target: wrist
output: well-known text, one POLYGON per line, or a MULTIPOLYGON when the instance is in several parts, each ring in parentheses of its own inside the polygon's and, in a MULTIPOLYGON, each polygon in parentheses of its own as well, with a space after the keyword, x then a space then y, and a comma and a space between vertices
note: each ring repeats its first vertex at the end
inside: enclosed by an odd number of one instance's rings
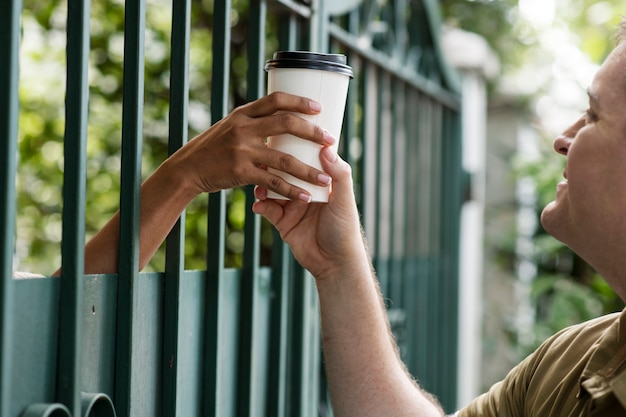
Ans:
POLYGON ((180 198, 187 203, 191 202, 194 198, 203 192, 203 191, 194 180, 193 176, 187 171, 188 165, 183 162, 179 162, 176 153, 162 163, 148 180, 155 180, 176 198, 180 198))
POLYGON ((331 263, 326 267, 318 272, 313 274, 319 288, 320 286, 325 287, 325 286, 332 287, 346 283, 350 285, 356 281, 360 281, 364 279, 372 279, 374 272, 370 258, 364 246, 352 255, 331 263))
POLYGON ((335 248, 332 254, 328 254, 329 261, 326 267, 316 274, 313 274, 317 281, 323 281, 336 279, 344 277, 356 277, 364 275, 375 275, 371 260, 367 243, 362 229, 359 226, 351 232, 339 237, 339 240, 344 242, 340 248, 335 248), (338 256, 337 260, 332 260, 333 256, 338 256))

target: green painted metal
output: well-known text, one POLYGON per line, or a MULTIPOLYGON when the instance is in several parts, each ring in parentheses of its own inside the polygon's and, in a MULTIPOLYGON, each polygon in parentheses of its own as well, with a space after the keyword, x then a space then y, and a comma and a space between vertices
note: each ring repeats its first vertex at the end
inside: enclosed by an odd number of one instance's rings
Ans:
POLYGON ((87 129, 89 85, 87 80, 88 70, 90 22, 90 1, 70 0, 68 4, 67 27, 67 73, 66 118, 64 146, 63 228, 62 243, 62 267, 60 300, 59 359, 57 379, 57 393, 58 401, 66 406, 73 415, 81 414, 81 387, 82 315, 85 230, 86 168, 87 129))
MULTIPOLYGON (((56 366, 58 354, 59 299, 60 279, 32 280, 15 280, 13 293, 16 309, 13 319, 20 325, 15 326, 10 336, 14 346, 28 346, 28 349, 14 349, 12 357, 13 367, 12 384, 13 388, 11 399, 2 404, 8 409, 7 416, 16 417, 29 405, 36 404, 54 403, 56 396, 56 385, 57 371, 56 366), (21 308, 17 306, 37 306, 37 308, 21 308)), ((3 367, 2 373, 6 372, 3 367)))
MULTIPOLYGON (((252 205, 255 200, 254 193, 254 186, 250 185, 245 188, 246 200, 246 219, 244 229, 244 249, 240 303, 238 374, 239 383, 237 393, 239 397, 237 415, 255 417, 264 415, 266 404, 265 385, 256 383, 260 377, 267 374, 267 353, 268 347, 267 338, 260 332, 267 327, 266 321, 268 314, 267 307, 260 302, 258 290, 262 285, 259 272, 260 262, 260 245, 261 219, 252 212, 252 205)), ((262 0, 250 0, 249 5, 250 23, 248 27, 249 45, 247 49, 248 67, 248 100, 252 101, 264 95, 265 80, 264 69, 265 60, 266 2, 262 0)))
POLYGON ((365 1, 350 15, 332 18, 329 28, 332 48, 347 53, 349 62, 357 62, 358 101, 363 120, 347 120, 356 125, 357 148, 364 149, 359 158, 348 154, 355 173, 355 181, 364 185, 357 189, 366 234, 389 309, 390 320, 409 370, 430 390, 438 396, 448 411, 455 409, 456 317, 457 284, 458 254, 458 215, 460 208, 459 168, 460 132, 455 126, 460 109, 458 80, 443 61, 439 45, 437 5, 434 1, 397 0, 393 1, 365 1))
POLYGON ((90 393, 105 393, 110 396, 114 395, 115 381, 115 368, 116 352, 115 343, 116 321, 116 301, 118 284, 116 275, 94 275, 85 277, 83 286, 82 343, 81 367, 82 371, 81 379, 83 392, 90 393))
MULTIPOLYGON (((17 70, 21 2, 0 0, 0 36, 11 47, 0 50, 0 123, 2 162, 0 187, 9 202, 0 205, 1 248, 0 341, 2 368, 0 375, 0 411, 2 416, 82 416, 86 414, 159 417, 164 416, 331 416, 332 411, 326 389, 320 341, 318 304, 313 277, 299 266, 275 232, 270 266, 260 265, 261 220, 252 213, 253 187, 247 187, 243 268, 225 269, 227 192, 209 195, 206 270, 185 271, 185 213, 167 238, 164 273, 138 273, 138 221, 141 172, 145 13, 145 0, 125 2, 124 97, 122 140, 122 176, 119 274, 83 276, 84 158, 87 89, 86 52, 88 1, 71 0, 68 15, 68 108, 66 146, 65 204, 63 246, 63 278, 11 280, 14 239, 17 123, 17 70)), ((438 44, 437 2, 429 0, 348 0, 340 1, 250 0, 239 17, 248 19, 246 96, 249 101, 265 94, 264 62, 271 53, 265 33, 276 33, 279 50, 312 49, 346 54, 356 76, 350 87, 339 153, 353 166, 356 195, 370 247, 388 305, 389 318, 409 370, 453 412, 455 405, 458 226, 461 194, 460 102, 456 79, 442 60, 438 44)), ((170 154, 187 143, 192 0, 172 2, 169 135, 170 154)), ((215 123, 231 111, 231 13, 241 2, 213 1, 211 97, 211 118, 215 123)))
POLYGON ((14 304, 14 289, 12 279, 12 271, 15 236, 16 198, 15 182, 17 167, 18 95, 18 77, 20 18, 22 7, 21 1, 0 0, 0 41, 3 46, 0 50, 0 93, 0 129, 0 194, 6 199, 0 206, 0 415, 8 415, 11 406, 14 365, 13 359, 15 348, 11 335, 15 324, 14 304))
POLYGON ((288 306, 290 285, 291 281, 288 277, 291 258, 288 248, 280 239, 278 233, 274 232, 273 256, 270 292, 276 301, 271 303, 268 354, 267 359, 270 364, 267 375, 267 398, 266 415, 270 416, 283 417, 287 416, 286 411, 286 402, 288 385, 287 370, 288 342, 288 306))
MULTIPOLYGON (((186 345, 181 345, 185 334, 180 324, 181 309, 192 303, 183 303, 181 282, 184 271, 185 213, 184 211, 167 236, 164 287, 164 309, 162 370, 163 368, 162 415, 195 415, 198 404, 198 395, 193 395, 195 385, 189 386, 178 381, 185 381, 184 374, 193 373, 193 369, 183 368, 181 362, 186 345)), ((173 154, 188 141, 189 59, 191 4, 190 0, 172 2, 171 57, 169 132, 168 148, 169 154, 173 154)))
POLYGON ((116 337, 117 344, 116 361, 115 404, 120 417, 152 416, 157 410, 149 396, 142 395, 141 385, 150 385, 141 367, 145 355, 140 349, 142 341, 140 337, 142 331, 140 318, 141 308, 139 288, 139 227, 142 137, 143 132, 144 71, 145 0, 128 0, 125 4, 124 75, 124 95, 123 99, 120 212, 119 265, 117 332, 116 337))
MULTIPOLYGON (((225 227, 226 215, 226 196, 224 190, 209 195, 209 208, 207 268, 206 277, 208 281, 206 296, 205 320, 206 324, 204 341, 205 347, 203 401, 203 415, 218 415, 233 416, 236 410, 235 388, 237 371, 236 362, 230 358, 229 354, 236 354, 237 340, 229 337, 228 330, 236 326, 238 302, 229 302, 228 295, 238 290, 238 282, 228 281, 224 273, 224 263, 226 231, 225 227)), ((212 50, 213 54, 212 88, 211 95, 211 114, 213 121, 218 121, 228 113, 230 53, 230 24, 231 0, 214 2, 213 28, 214 27, 212 50)))

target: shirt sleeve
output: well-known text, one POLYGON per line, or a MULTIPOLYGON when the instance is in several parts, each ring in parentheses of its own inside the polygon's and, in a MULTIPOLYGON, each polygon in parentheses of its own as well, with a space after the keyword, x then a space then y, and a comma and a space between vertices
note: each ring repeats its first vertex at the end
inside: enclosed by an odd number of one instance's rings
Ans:
POLYGON ((501 381, 495 384, 485 393, 478 397, 467 406, 458 412, 457 417, 523 417, 523 396, 524 390, 521 389, 520 378, 522 363, 515 368, 501 381))
POLYGON ((559 340, 562 335, 568 333, 573 327, 562 330, 544 342, 540 347, 511 370, 502 381, 496 383, 484 394, 478 397, 467 406, 458 412, 458 417, 525 417, 528 391, 531 381, 535 375, 538 366, 555 341, 559 340))

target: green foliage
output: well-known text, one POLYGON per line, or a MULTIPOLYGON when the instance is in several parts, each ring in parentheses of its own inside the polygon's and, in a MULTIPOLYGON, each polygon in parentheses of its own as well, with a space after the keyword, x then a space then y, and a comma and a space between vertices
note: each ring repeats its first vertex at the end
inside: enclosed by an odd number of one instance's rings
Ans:
MULTIPOLYGON (((501 77, 516 73, 538 62, 554 59, 546 50, 541 37, 551 31, 562 30, 575 40, 580 49, 596 62, 601 62, 613 48, 613 36, 621 17, 626 15, 626 8, 621 0, 548 0, 541 4, 543 15, 549 15, 554 11, 554 20, 546 26, 542 26, 524 14, 521 9, 523 3, 532 3, 524 0, 441 0, 441 5, 446 24, 479 34, 484 37, 500 59, 502 68, 501 77)), ((499 78, 492 82, 492 87, 498 84, 499 78)), ((565 40, 554 37, 554 41, 562 42, 565 40)))
POLYGON ((622 1, 614 0, 596 1, 598 0, 578 0, 571 2, 561 2, 558 11, 569 24, 573 32, 577 34, 581 48, 594 62, 602 62, 614 47, 613 39, 616 29, 622 17, 626 15, 626 7, 622 1))
MULTIPOLYGON (((20 109, 17 241, 16 250, 16 269, 48 274, 60 265, 61 216, 62 206, 65 67, 65 37, 67 6, 64 0, 50 0, 43 2, 24 0, 23 37, 21 50, 20 109)), ((124 8, 122 0, 104 0, 92 3, 89 76, 90 88, 88 143, 86 230, 89 238, 104 225, 119 207, 121 134, 123 89, 124 8)), ((145 178, 167 157, 171 24, 171 2, 152 0, 146 5, 144 118, 142 170, 145 178)), ((212 35, 213 1, 193 2, 190 47, 189 138, 193 137, 211 124, 210 107, 212 62, 212 35)), ((232 24, 231 108, 246 102, 246 19, 248 2, 235 0, 232 24)), ((208 198, 204 195, 192 203, 186 213, 186 269, 204 269, 206 265, 207 218, 208 198)), ((228 193, 227 243, 226 266, 241 266, 245 197, 242 189, 228 193)), ((160 249, 148 266, 147 270, 163 270, 164 250, 160 249)), ((264 224, 265 245, 271 245, 271 238, 267 238, 268 225, 264 224)))
POLYGON ((533 286, 532 297, 539 306, 539 309, 545 309, 542 313, 544 320, 536 324, 536 332, 537 342, 540 343, 555 332, 554 331, 568 326, 572 323, 577 323, 603 314, 603 307, 601 301, 589 286, 579 284, 565 276, 549 275, 537 277, 533 286))
POLYGON ((516 15, 515 11, 518 1, 514 0, 441 0, 442 12, 448 25, 461 28, 468 31, 479 34, 485 38, 502 59, 508 62, 514 62, 519 61, 519 51, 523 48, 523 44, 519 38, 514 35, 514 31, 516 15))
POLYGON ((595 273, 590 282, 583 284, 574 280, 568 275, 549 274, 537 277, 533 284, 531 296, 537 307, 538 313, 541 319, 537 321, 534 326, 533 338, 523 346, 522 355, 527 355, 546 339, 560 330, 573 324, 582 322, 602 315, 620 310, 623 306, 621 301, 603 279, 595 273))

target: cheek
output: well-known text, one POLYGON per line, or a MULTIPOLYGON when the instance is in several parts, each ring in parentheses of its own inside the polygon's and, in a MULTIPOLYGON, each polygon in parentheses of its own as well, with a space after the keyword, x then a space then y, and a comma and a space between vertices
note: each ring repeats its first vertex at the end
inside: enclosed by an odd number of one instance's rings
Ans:
POLYGON ((626 180, 614 177, 609 171, 596 164, 588 167, 586 171, 573 174, 569 182, 569 204, 572 215, 577 222, 591 224, 599 230, 605 230, 618 219, 623 217, 626 212, 626 180))
POLYGON ((606 202, 606 198, 612 194, 612 184, 607 180, 604 168, 598 161, 593 153, 588 151, 583 147, 578 147, 571 152, 568 156, 567 167, 568 195, 569 205, 573 216, 579 221, 592 218, 599 207, 597 206, 606 202))

